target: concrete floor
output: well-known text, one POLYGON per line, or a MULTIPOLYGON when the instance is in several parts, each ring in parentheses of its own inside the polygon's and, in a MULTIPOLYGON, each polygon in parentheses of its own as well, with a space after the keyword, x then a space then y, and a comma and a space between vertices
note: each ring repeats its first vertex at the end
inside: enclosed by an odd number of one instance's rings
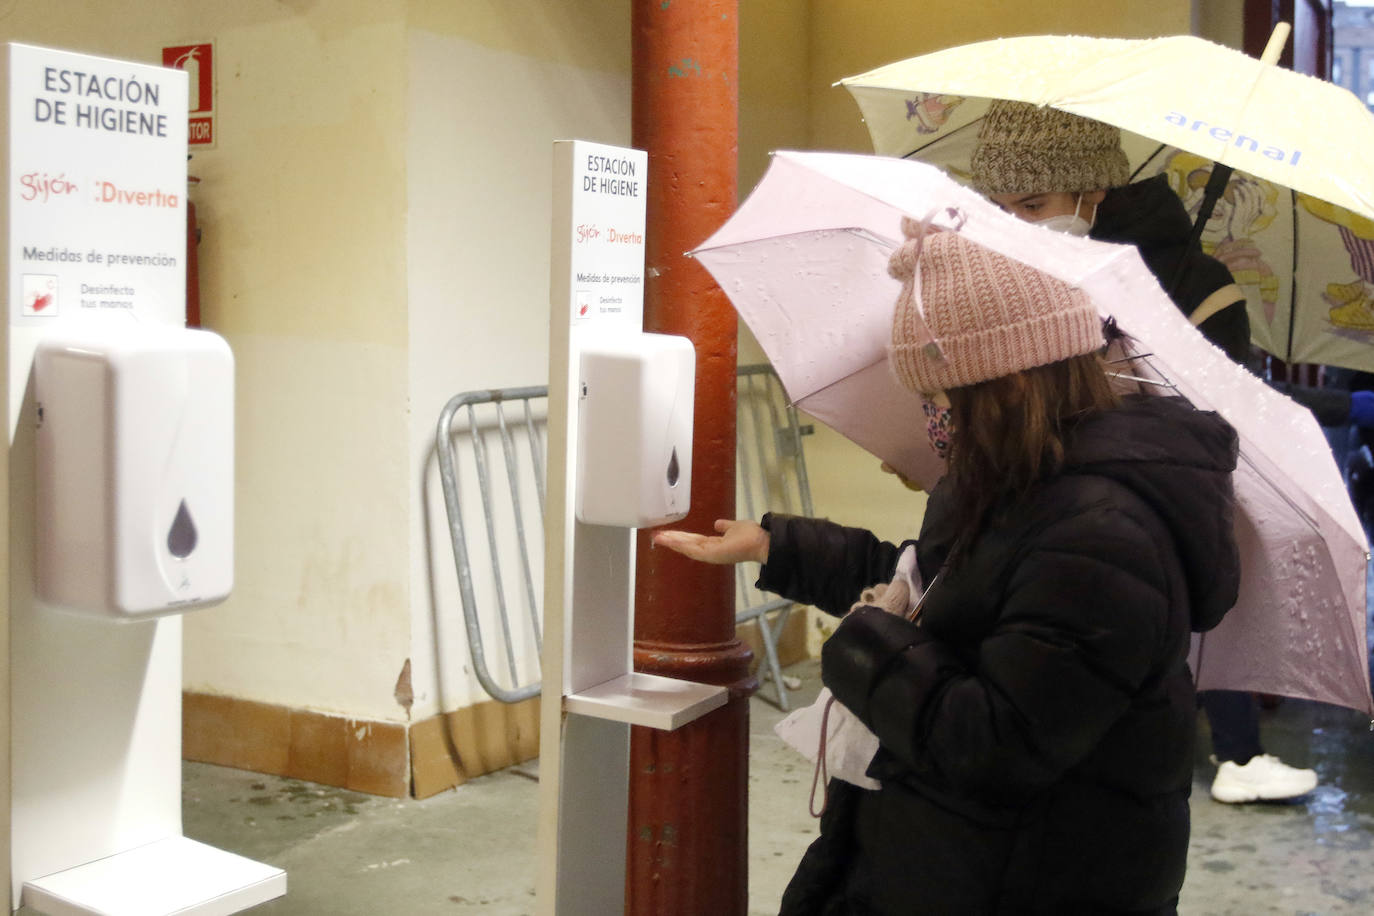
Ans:
MULTIPOLYGON (((253 909, 254 916, 379 916, 383 914, 516 916, 534 912, 533 874, 537 793, 533 765, 494 773, 425 801, 383 799, 311 784, 200 764, 184 765, 185 835, 288 870, 288 896, 253 909)), ((1314 766, 1323 780, 1317 791, 1298 803, 1231 807, 1212 802, 1207 791, 1212 774, 1205 720, 1199 717, 1199 756, 1192 807, 1194 820, 1188 876, 1180 911, 1189 916, 1280 914, 1364 914, 1374 912, 1374 745, 1367 718, 1348 710, 1286 699, 1277 710, 1263 714, 1265 749, 1291 763, 1314 766)), ((780 893, 817 827, 807 811, 812 766, 778 740, 771 729, 783 714, 758 696, 751 701, 750 852, 750 916, 775 913, 780 893)), ((819 685, 817 661, 790 668, 803 686, 790 693, 794 706, 811 701, 819 685)))

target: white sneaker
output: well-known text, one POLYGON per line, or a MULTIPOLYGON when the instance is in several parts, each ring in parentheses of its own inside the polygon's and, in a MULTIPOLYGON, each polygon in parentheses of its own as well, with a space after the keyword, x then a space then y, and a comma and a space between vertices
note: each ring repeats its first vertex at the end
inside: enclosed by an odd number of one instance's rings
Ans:
POLYGON ((1232 804, 1266 800, 1279 800, 1296 798, 1313 790, 1318 782, 1315 770, 1290 767, 1271 755, 1266 754, 1256 756, 1243 766, 1230 761, 1221 762, 1211 788, 1211 796, 1218 802, 1232 804))

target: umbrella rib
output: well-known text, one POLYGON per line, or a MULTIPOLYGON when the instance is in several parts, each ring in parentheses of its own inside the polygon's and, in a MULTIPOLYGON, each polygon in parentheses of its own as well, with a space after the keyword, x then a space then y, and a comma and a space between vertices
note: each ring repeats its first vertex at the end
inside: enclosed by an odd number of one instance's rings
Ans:
MULTIPOLYGON (((807 392, 799 398, 793 398, 786 385, 783 385, 784 393, 787 397, 788 406, 807 412, 807 408, 800 401, 812 398, 843 382, 856 373, 850 373, 846 377, 839 378, 820 387, 807 392)), ((880 363, 871 363, 856 371, 864 371, 872 368, 880 363)))
POLYGON ((1158 376, 1158 380, 1153 380, 1140 377, 1128 376, 1124 374, 1113 373, 1114 377, 1150 384, 1171 389, 1182 394, 1177 384, 1170 379, 1168 373, 1154 363, 1150 357, 1154 356, 1153 351, 1139 354, 1125 354, 1120 359, 1109 361, 1113 363, 1141 361, 1158 376))
POLYGON ((1297 193, 1288 187, 1290 210, 1290 224, 1292 228, 1292 267, 1289 278, 1289 308, 1287 337, 1285 345, 1285 365, 1291 367, 1297 305, 1297 286, 1299 238, 1299 223, 1297 211, 1297 193))
POLYGON ((1130 176, 1130 181, 1134 182, 1141 172, 1154 161, 1156 157, 1166 149, 1170 148, 1168 144, 1161 143, 1151 154, 1143 159, 1130 176))
POLYGON ((689 257, 695 257, 699 254, 790 238, 813 235, 826 232, 837 233, 848 233, 859 237, 892 251, 898 247, 898 242, 877 234, 866 228, 853 226, 849 227, 818 227, 771 235, 766 237, 727 242, 716 245, 699 247, 685 253, 689 257))
POLYGON ((1177 386, 1171 382, 1154 380, 1125 373, 1110 372, 1106 374, 1112 378, 1165 388, 1177 391, 1177 386))
POLYGON ((1245 451, 1241 451, 1238 457, 1246 463, 1254 473, 1268 485, 1314 532, 1320 535, 1321 531, 1319 524, 1304 508, 1299 505, 1288 495, 1286 491, 1268 476, 1245 451))
POLYGON ((898 246, 898 242, 879 235, 866 228, 860 227, 847 227, 839 231, 848 232, 873 243, 890 251, 894 251, 898 246))
POLYGON ((944 132, 939 132, 931 138, 929 142, 917 147, 901 157, 905 159, 919 158, 918 154, 930 146, 939 143, 943 143, 972 127, 980 126, 983 120, 983 116, 979 115, 960 127, 944 132))
MULTIPOLYGON (((1255 473, 1262 480, 1316 533, 1320 533, 1320 527, 1315 519, 1289 496, 1286 491, 1267 475, 1246 452, 1240 451, 1239 456, 1255 473)), ((1166 387, 1183 394, 1182 390, 1176 384, 1169 380, 1169 376, 1148 358, 1151 354, 1142 354, 1128 355, 1112 362, 1129 361, 1142 358, 1150 369, 1158 374, 1163 381, 1158 381, 1137 377, 1131 377, 1118 373, 1108 373, 1114 377, 1127 378, 1132 381, 1166 387)))

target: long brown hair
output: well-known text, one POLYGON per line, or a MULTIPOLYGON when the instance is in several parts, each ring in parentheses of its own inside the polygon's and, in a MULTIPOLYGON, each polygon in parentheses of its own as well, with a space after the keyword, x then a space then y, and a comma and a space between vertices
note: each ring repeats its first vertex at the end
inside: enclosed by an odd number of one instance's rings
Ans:
POLYGON ((948 562, 956 566, 984 529, 996 521, 996 514, 1012 507, 1034 484, 1057 473, 1063 466, 1066 435, 1087 414, 1116 407, 1121 400, 1111 386, 1101 357, 1094 352, 946 392, 951 403, 953 434, 948 470, 955 505, 957 532, 948 562))

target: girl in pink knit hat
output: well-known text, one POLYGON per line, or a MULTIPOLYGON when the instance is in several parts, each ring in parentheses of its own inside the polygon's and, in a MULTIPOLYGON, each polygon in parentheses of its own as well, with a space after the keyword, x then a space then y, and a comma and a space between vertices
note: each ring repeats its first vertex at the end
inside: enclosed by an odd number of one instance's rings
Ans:
POLYGON ((1225 421, 1180 399, 1116 394, 1101 363, 1102 331, 1095 307, 1080 290, 948 231, 926 234, 911 222, 889 268, 904 284, 894 312, 890 365, 899 380, 930 403, 928 427, 909 431, 947 454, 948 472, 931 494, 917 540, 897 546, 829 521, 771 514, 760 522, 718 520, 715 535, 660 531, 653 542, 707 563, 761 562, 760 587, 843 618, 822 651, 822 678, 837 700, 877 736, 880 747, 866 771, 869 789, 831 778, 819 836, 806 852, 782 900, 781 914, 1039 913, 1174 914, 1187 856, 1196 699, 1186 661, 1191 631, 1213 627, 1234 602, 1239 580, 1230 477, 1236 461, 1236 434, 1225 421), (909 546, 927 589, 918 599, 894 569, 909 546), (891 580, 874 604, 854 603, 864 588, 891 580))
MULTIPOLYGON (((1119 128, 1056 109, 1000 99, 989 106, 971 156, 971 184, 1001 208, 1023 220, 1057 230, 1135 247, 1169 296, 1205 337, 1238 363, 1252 367, 1250 322, 1244 292, 1230 274, 1238 262, 1218 260, 1223 252, 1206 253, 1190 240, 1193 218, 1169 183, 1176 170, 1129 184, 1119 128)), ((1249 692, 1210 690, 1199 695, 1209 728, 1216 771, 1209 792, 1216 801, 1231 804, 1300 797, 1317 787, 1316 771, 1292 766, 1263 750, 1258 703, 1249 692)), ((1270 382, 1276 388, 1311 410, 1323 426, 1374 425, 1374 393, 1270 382)), ((1234 175, 1217 212, 1231 208, 1230 201, 1250 179, 1234 175)), ((1200 169, 1186 178, 1193 183, 1206 182, 1200 169)))

